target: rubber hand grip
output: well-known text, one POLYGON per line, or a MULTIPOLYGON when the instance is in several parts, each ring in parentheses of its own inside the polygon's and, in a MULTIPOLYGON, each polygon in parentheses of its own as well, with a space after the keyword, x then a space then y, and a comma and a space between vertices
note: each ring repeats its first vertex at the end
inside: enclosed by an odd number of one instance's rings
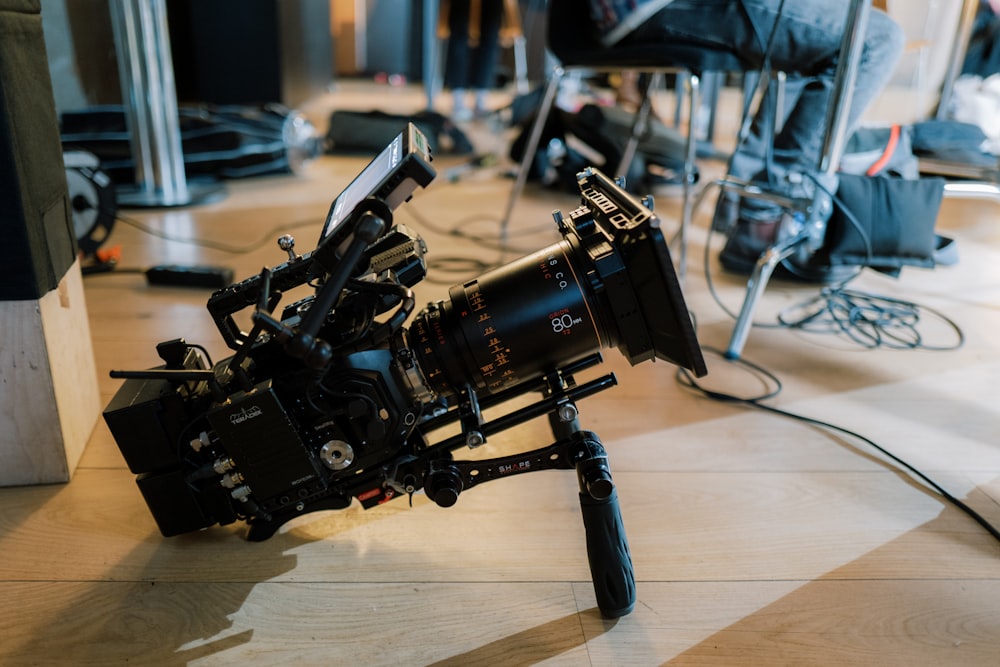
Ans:
POLYGON ((586 493, 579 494, 585 530, 589 562, 598 606, 603 616, 607 618, 617 618, 628 614, 633 610, 636 599, 636 592, 634 572, 617 496, 615 489, 611 495, 601 500, 596 500, 586 493))

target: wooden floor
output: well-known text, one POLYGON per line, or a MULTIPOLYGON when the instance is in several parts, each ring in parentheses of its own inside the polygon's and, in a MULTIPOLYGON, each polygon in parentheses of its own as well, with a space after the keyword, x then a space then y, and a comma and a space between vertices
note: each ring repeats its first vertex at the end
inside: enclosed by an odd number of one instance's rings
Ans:
MULTIPOLYGON (((234 526, 173 538, 161 537, 103 421, 98 424, 70 484, 0 489, 0 665, 639 665, 1000 665, 1000 543, 942 498, 858 439, 748 407, 709 401, 678 386, 672 365, 660 362, 630 367, 616 350, 606 350, 603 371, 616 373, 619 386, 580 403, 584 427, 599 433, 609 452, 637 577, 638 601, 633 613, 615 622, 602 620, 595 606, 573 473, 555 471, 519 476, 468 491, 448 510, 419 495, 364 511, 358 507, 304 517, 264 543, 248 543, 234 526)), ((923 306, 921 328, 929 345, 950 346, 955 334, 935 320, 935 310, 958 323, 966 342, 956 351, 866 349, 839 337, 774 328, 754 328, 744 358, 776 374, 784 389, 767 404, 854 430, 908 461, 1000 527, 1000 205, 987 201, 947 200, 940 215, 938 230, 958 240, 961 259, 957 266, 906 270, 896 279, 866 271, 854 286, 923 306)), ((284 260, 273 239, 288 230, 308 251, 331 201, 368 158, 322 157, 298 175, 229 182, 224 200, 190 209, 122 212, 164 236, 260 247, 240 255, 157 237, 119 221, 108 244, 122 246, 124 268, 177 263, 229 265, 240 279, 284 260)), ((206 346, 218 359, 226 350, 205 310, 206 290, 148 287, 140 274, 89 276, 84 283, 103 402, 120 386, 107 371, 156 365, 155 343, 178 337, 206 346)), ((512 181, 481 169, 453 181, 441 177, 396 214, 426 238, 432 258, 464 257, 494 262, 497 252, 441 233, 456 226, 494 235, 512 181)), ((684 288, 703 346, 725 347, 733 322, 709 295, 702 260, 711 205, 699 209, 684 288)), ((536 251, 556 239, 549 211, 576 207, 576 197, 530 188, 518 206, 510 231, 517 248, 536 251)), ((311 109, 319 126, 330 106, 418 110, 418 90, 356 87, 348 83, 311 109)), ((715 390, 756 395, 762 387, 746 370, 710 354, 708 382, 715 390)), ((816 294, 817 288, 777 282, 768 289, 756 319, 763 323, 816 294)), ((485 456, 548 444, 545 425, 531 424, 490 440, 485 456)), ((737 310, 746 282, 721 272, 714 257, 722 239, 714 237, 708 271, 724 305, 737 310)), ((416 288, 421 303, 444 297, 447 286, 477 273, 436 273, 416 288)), ((504 151, 506 138, 472 126, 478 149, 504 151)), ((675 229, 679 201, 659 196, 656 210, 675 229)), ((459 162, 441 155, 440 173, 459 162)))

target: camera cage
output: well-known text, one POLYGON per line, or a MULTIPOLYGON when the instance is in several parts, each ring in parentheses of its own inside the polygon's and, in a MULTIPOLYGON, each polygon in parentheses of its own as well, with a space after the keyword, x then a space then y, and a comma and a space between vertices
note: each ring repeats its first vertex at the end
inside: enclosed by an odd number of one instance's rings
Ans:
POLYGON ((332 202, 315 249, 303 256, 296 256, 262 274, 254 276, 218 291, 210 299, 207 308, 228 347, 237 351, 248 337, 238 326, 231 315, 255 304, 271 290, 278 294, 302 285, 339 269, 343 272, 354 267, 344 267, 344 256, 367 214, 379 214, 385 223, 379 236, 385 232, 393 210, 410 199, 418 187, 426 187, 436 175, 430 163, 433 159, 431 149, 425 137, 411 122, 379 153, 332 202))
MULTIPOLYGON (((635 602, 634 573, 606 453, 597 435, 581 429, 576 402, 617 384, 612 372, 578 385, 575 375, 602 362, 599 349, 542 365, 510 386, 479 392, 471 381, 452 383, 455 395, 437 403, 402 323, 414 305, 408 288, 424 277, 421 239, 391 224, 393 211, 433 179, 430 148, 411 123, 333 201, 316 249, 253 276, 213 294, 206 305, 225 342, 236 354, 210 368, 196 348, 177 338, 156 347, 166 365, 145 371, 112 371, 111 376, 127 380, 104 412, 105 419, 163 535, 168 536, 243 519, 251 541, 268 539, 286 522, 307 512, 346 508, 356 499, 366 508, 421 490, 442 508, 454 504, 461 492, 487 481, 544 469, 575 469, 598 607, 608 618, 628 614, 635 602), (458 461, 451 455, 457 448, 481 446, 488 437, 547 415, 555 441, 544 447, 500 458, 458 461), (377 333, 334 348, 325 339, 332 314, 345 307, 345 294, 366 292, 382 312, 397 308, 377 333), (283 292, 306 283, 317 287, 303 315, 270 316, 283 292), (487 422, 482 413, 532 392, 541 397, 487 422), (389 255, 392 286, 358 279, 389 255), (231 316, 248 307, 254 308, 252 331, 243 333, 231 316), (320 411, 326 406, 331 416, 317 426, 302 422, 304 410, 320 411), (326 395, 319 400, 298 384, 315 381, 326 395), (428 438, 458 424, 460 432, 433 442, 428 438), (351 431, 367 418, 367 430, 351 431), (323 382, 343 384, 329 392, 323 382), (343 426, 331 426, 342 412, 343 426)), ((582 205, 567 215, 553 214, 563 237, 555 252, 565 254, 601 344, 616 345, 632 365, 658 357, 704 376, 706 369, 657 216, 597 169, 587 169, 578 174, 582 205)))

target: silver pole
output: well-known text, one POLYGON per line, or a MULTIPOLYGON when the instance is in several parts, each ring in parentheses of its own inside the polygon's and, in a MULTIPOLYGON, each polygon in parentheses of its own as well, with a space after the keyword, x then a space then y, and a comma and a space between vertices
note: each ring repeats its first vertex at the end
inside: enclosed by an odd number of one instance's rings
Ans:
POLYGON ((135 190, 122 193, 118 200, 122 205, 154 206, 177 206, 192 203, 186 179, 178 117, 176 94, 164 0, 111 0, 110 7, 123 97, 132 153, 135 164, 135 190))
POLYGON ((439 0, 424 0, 422 21, 423 33, 422 56, 423 60, 422 67, 423 84, 426 97, 426 106, 427 110, 433 110, 436 97, 440 83, 437 77, 438 64, 437 59, 437 28, 439 9, 440 4, 439 0))
POLYGON ((961 75, 961 71, 970 41, 979 4, 978 0, 964 0, 961 10, 955 36, 949 56, 948 66, 935 115, 936 120, 946 120, 955 82, 961 75))
POLYGON ((830 103, 827 110, 826 131, 819 167, 819 173, 832 173, 838 170, 846 143, 850 112, 857 72, 864 43, 864 37, 870 11, 870 0, 851 0, 851 6, 848 12, 830 103))

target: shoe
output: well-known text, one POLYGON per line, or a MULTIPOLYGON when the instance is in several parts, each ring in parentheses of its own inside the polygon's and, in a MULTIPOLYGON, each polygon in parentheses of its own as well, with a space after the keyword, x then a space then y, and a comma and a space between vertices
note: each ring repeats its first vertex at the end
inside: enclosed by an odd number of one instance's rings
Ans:
MULTIPOLYGON (((719 256, 722 267, 729 272, 744 276, 751 275, 762 254, 782 237, 783 231, 802 224, 796 222, 791 215, 775 204, 747 198, 740 199, 738 217, 719 256)), ((803 243, 801 248, 780 263, 775 269, 774 276, 802 283, 827 285, 847 281, 858 273, 858 266, 833 266, 821 260, 803 243)))
MULTIPOLYGON (((806 284, 829 285, 845 282, 852 278, 860 271, 860 267, 850 266, 835 266, 817 261, 813 255, 803 259, 793 255, 783 260, 775 269, 773 275, 778 278, 806 284)), ((745 235, 734 233, 729 238, 719 256, 720 262, 724 269, 733 274, 743 276, 751 276, 760 257, 767 248, 768 244, 761 245, 745 235)))
POLYGON ((723 191, 718 197, 711 224, 711 231, 727 234, 732 230, 736 223, 738 217, 739 207, 739 196, 731 192, 723 191))
POLYGON ((762 253, 777 240, 779 227, 784 214, 783 210, 776 205, 747 198, 737 198, 735 207, 738 211, 736 221, 732 225, 725 244, 719 256, 722 266, 728 271, 744 275, 750 275, 762 253))
POLYGON ((933 255, 935 265, 942 266, 950 266, 955 265, 959 262, 958 250, 954 240, 950 238, 936 235, 936 246, 933 255))

